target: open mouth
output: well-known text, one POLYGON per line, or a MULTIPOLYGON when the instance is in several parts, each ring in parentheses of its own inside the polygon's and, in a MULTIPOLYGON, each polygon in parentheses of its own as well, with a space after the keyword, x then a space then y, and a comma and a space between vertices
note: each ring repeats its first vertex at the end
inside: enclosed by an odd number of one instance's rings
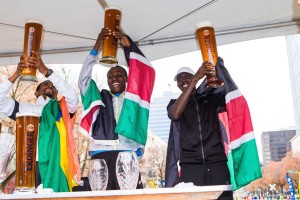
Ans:
POLYGON ((185 84, 181 87, 185 88, 189 85, 187 84, 185 84))
POLYGON ((112 85, 113 87, 117 87, 121 84, 117 83, 113 83, 112 85))

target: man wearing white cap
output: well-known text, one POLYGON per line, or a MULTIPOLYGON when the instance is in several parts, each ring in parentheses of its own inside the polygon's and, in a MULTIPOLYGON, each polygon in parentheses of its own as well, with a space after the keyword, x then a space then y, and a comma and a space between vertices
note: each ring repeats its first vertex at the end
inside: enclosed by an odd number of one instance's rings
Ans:
MULTIPOLYGON (((218 112, 225 108, 225 93, 217 93, 214 91, 222 91, 221 88, 214 89, 205 87, 203 91, 196 90, 196 83, 206 75, 214 73, 214 69, 211 63, 204 61, 202 65, 195 74, 192 69, 185 67, 180 68, 174 77, 174 81, 177 81, 177 86, 183 93, 176 99, 172 99, 167 107, 169 117, 172 121, 171 126, 167 157, 166 178, 166 187, 172 187, 179 182, 191 182, 195 185, 199 186, 212 185, 230 185, 230 173, 227 164, 227 159, 222 140, 218 116, 218 112), (176 173, 178 159, 180 166, 180 176, 176 173)), ((229 192, 226 196, 232 197, 232 192, 229 192)))

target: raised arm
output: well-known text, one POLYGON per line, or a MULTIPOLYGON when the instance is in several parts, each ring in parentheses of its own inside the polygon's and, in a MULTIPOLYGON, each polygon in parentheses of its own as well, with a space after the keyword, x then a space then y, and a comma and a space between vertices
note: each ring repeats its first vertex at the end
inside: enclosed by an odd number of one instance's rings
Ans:
POLYGON ((0 85, 0 112, 6 116, 7 116, 14 120, 16 119, 16 113, 20 111, 25 111, 21 108, 25 108, 26 111, 30 109, 30 112, 41 113, 42 107, 43 106, 30 105, 32 104, 26 103, 20 103, 12 98, 8 96, 9 92, 13 86, 13 85, 20 75, 22 70, 27 67, 27 62, 25 61, 23 56, 21 56, 16 70, 13 75, 3 81, 0 85))
POLYGON ((108 35, 112 34, 110 30, 106 29, 103 28, 99 34, 97 39, 93 48, 86 58, 82 66, 82 68, 79 77, 78 84, 80 91, 81 95, 85 96, 87 90, 91 81, 92 77, 92 71, 93 67, 96 63, 98 59, 98 54, 103 44, 103 38, 107 35, 108 35))
POLYGON ((103 38, 107 36, 112 35, 118 39, 119 39, 121 45, 125 47, 129 47, 130 43, 126 35, 121 32, 117 27, 118 31, 112 31, 109 29, 103 28, 99 34, 97 39, 93 48, 89 54, 86 58, 83 64, 79 77, 78 85, 81 93, 84 97, 89 85, 92 78, 92 70, 98 59, 98 55, 100 50, 101 50, 103 43, 103 38))
POLYGON ((197 71, 195 75, 191 77, 188 84, 186 88, 181 87, 182 81, 180 77, 178 77, 177 83, 179 88, 182 90, 182 93, 178 98, 173 105, 170 106, 168 110, 168 114, 169 118, 173 120, 177 120, 180 119, 182 114, 185 109, 188 102, 190 96, 196 92, 196 91, 195 87, 199 80, 203 78, 206 74, 211 73, 212 73, 212 69, 213 65, 211 63, 207 62, 203 62, 201 66, 197 71))
POLYGON ((6 116, 11 116, 15 109, 15 107, 18 107, 18 102, 17 102, 12 98, 7 96, 13 85, 13 83, 6 79, 0 84, 0 113, 1 113, 6 116))
POLYGON ((34 56, 29 57, 27 61, 28 63, 29 64, 35 67, 39 70, 39 72, 45 75, 45 77, 49 79, 60 94, 64 96, 68 107, 68 111, 71 113, 75 113, 79 102, 79 98, 73 87, 62 79, 62 78, 50 69, 46 67, 42 60, 40 56, 37 52, 32 52, 34 56))

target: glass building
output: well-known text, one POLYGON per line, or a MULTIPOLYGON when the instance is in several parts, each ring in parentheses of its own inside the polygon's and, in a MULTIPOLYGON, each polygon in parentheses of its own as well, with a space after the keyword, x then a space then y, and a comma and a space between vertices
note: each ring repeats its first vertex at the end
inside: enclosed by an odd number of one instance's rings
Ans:
POLYGON ((287 52, 289 67, 290 74, 291 86, 293 102, 295 121, 296 132, 300 134, 300 35, 299 34, 295 35, 286 36, 286 44, 287 52))
POLYGON ((179 93, 175 93, 171 91, 168 91, 164 92, 162 97, 158 97, 153 99, 150 105, 150 112, 149 117, 148 128, 152 133, 156 135, 160 138, 165 142, 167 143, 168 141, 170 125, 170 120, 167 115, 167 110, 166 108, 171 98, 172 99, 177 99, 177 97, 181 94, 179 93))
POLYGON ((290 140, 296 135, 296 131, 294 130, 282 130, 280 131, 273 131, 263 132, 261 136, 262 145, 262 149, 264 164, 268 164, 271 161, 281 161, 281 159, 285 157, 286 153, 291 150, 291 144, 290 140))
POLYGON ((292 93, 294 111, 295 121, 296 134, 294 138, 292 138, 291 142, 292 146, 292 150, 294 154, 299 155, 300 151, 300 99, 300 34, 295 34, 297 35, 290 35, 285 37, 286 39, 286 44, 289 67, 292 93))

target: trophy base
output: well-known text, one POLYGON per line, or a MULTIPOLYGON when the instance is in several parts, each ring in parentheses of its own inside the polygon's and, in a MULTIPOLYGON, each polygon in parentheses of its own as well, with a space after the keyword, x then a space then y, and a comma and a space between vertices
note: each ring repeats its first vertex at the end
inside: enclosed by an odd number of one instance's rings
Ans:
POLYGON ((33 194, 37 193, 35 188, 15 188, 14 192, 12 193, 15 194, 33 194))
POLYGON ((20 77, 20 81, 25 82, 33 83, 38 82, 38 81, 37 77, 29 75, 21 75, 20 77))
POLYGON ((116 58, 114 57, 108 56, 104 56, 106 57, 102 57, 99 62, 100 64, 106 67, 113 67, 117 66, 118 62, 116 58))
POLYGON ((216 80, 211 80, 206 83, 206 86, 212 88, 218 88, 224 85, 224 82, 218 79, 214 79, 216 80))

